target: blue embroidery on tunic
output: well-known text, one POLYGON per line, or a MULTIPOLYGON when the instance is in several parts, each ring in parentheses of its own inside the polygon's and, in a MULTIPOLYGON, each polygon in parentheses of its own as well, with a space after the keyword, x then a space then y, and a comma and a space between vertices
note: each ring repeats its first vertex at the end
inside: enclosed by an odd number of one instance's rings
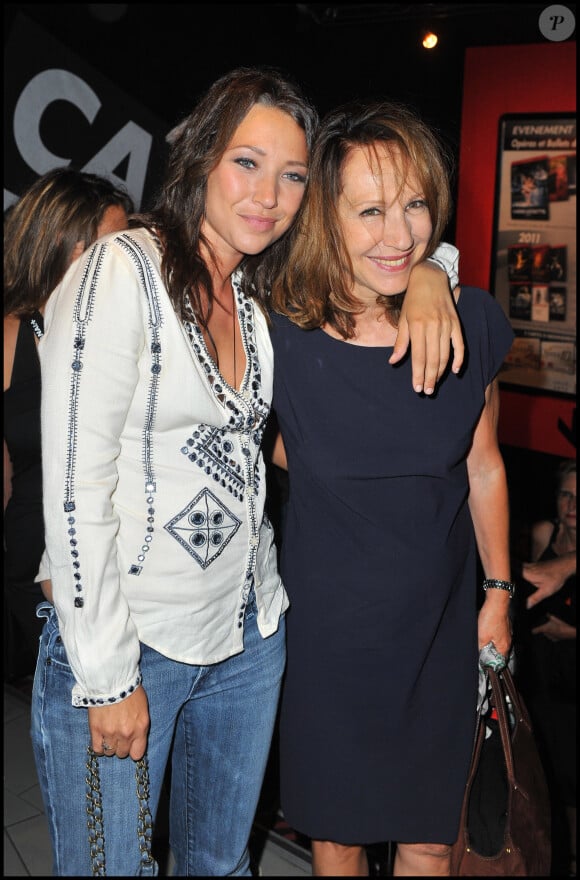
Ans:
POLYGON ((233 495, 237 499, 242 500, 245 481, 242 466, 231 455, 234 450, 233 441, 229 439, 225 430, 205 425, 197 425, 181 451, 195 464, 233 495))
POLYGON ((204 571, 223 551, 240 527, 241 522, 209 489, 203 489, 188 505, 171 519, 164 527, 199 564, 204 571))
POLYGON ((137 576, 141 573, 146 556, 149 551, 155 529, 155 500, 156 486, 153 457, 153 430, 158 403, 159 377, 162 370, 162 348, 159 338, 159 330, 163 322, 153 267, 146 253, 131 236, 125 233, 120 236, 118 241, 132 260, 140 282, 140 286, 146 297, 148 309, 148 327, 151 334, 149 348, 151 359, 150 371, 151 375, 146 404, 145 419, 143 428, 142 453, 145 499, 147 506, 147 525, 141 548, 137 556, 137 561, 129 567, 128 573, 137 576))

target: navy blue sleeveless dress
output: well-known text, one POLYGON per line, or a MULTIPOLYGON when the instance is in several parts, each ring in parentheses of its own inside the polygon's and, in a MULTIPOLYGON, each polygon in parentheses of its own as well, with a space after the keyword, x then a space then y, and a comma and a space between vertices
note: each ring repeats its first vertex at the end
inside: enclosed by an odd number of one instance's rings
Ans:
POLYGON ((469 352, 461 377, 449 375, 431 398, 412 391, 410 358, 396 368, 388 364, 391 348, 357 346, 333 338, 321 330, 303 331, 281 316, 273 315, 274 405, 284 439, 289 465, 289 494, 281 552, 282 575, 292 604, 287 615, 288 657, 280 720, 281 804, 287 823, 307 836, 348 844, 387 841, 454 842, 473 741, 478 679, 476 548, 468 504, 468 480, 465 462, 473 431, 484 404, 484 391, 498 371, 513 339, 512 329, 492 295, 475 288, 463 288, 457 305, 469 352))

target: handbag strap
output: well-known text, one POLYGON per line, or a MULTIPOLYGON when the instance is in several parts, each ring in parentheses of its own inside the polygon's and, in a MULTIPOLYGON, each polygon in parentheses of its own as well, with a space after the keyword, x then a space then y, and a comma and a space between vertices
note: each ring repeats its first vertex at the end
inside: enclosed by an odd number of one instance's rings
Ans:
MULTIPOLYGON (((87 749, 88 755, 86 766, 88 773, 86 778, 87 788, 87 806, 90 856, 93 876, 106 876, 104 819, 99 765, 99 758, 89 745, 87 749)), ((145 757, 135 763, 135 771, 138 807, 138 817, 137 834, 141 856, 141 864, 144 874, 151 874, 155 862, 151 852, 152 836, 152 820, 149 804, 149 777, 147 761, 145 757)))
POLYGON ((529 714, 522 697, 516 687, 510 670, 506 667, 501 673, 502 678, 513 708, 518 723, 522 722, 531 729, 532 725, 529 714))
POLYGON ((506 697, 509 698, 517 723, 522 720, 522 704, 508 668, 506 667, 499 673, 490 668, 486 669, 493 694, 493 705, 496 711, 504 756, 505 760, 507 777, 510 789, 516 787, 515 771, 512 747, 512 735, 506 697))

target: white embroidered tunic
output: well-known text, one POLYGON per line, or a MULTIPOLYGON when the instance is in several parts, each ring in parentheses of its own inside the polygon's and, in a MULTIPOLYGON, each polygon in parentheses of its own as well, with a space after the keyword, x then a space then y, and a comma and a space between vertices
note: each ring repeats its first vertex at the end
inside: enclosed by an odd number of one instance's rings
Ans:
POLYGON ((256 303, 244 295, 234 277, 233 284, 247 365, 239 392, 228 385, 220 375, 194 320, 184 323, 176 316, 160 274, 160 258, 153 236, 141 229, 104 237, 75 262, 49 300, 45 314, 45 334, 39 345, 42 373, 42 422, 43 486, 47 558, 61 633, 76 682, 72 700, 76 706, 102 705, 124 699, 140 684, 139 641, 172 659, 198 665, 212 664, 243 651, 243 615, 252 581, 256 592, 259 630, 264 638, 274 633, 289 602, 277 570, 273 531, 264 513, 266 484, 260 445, 272 395, 272 352, 266 320, 256 303))

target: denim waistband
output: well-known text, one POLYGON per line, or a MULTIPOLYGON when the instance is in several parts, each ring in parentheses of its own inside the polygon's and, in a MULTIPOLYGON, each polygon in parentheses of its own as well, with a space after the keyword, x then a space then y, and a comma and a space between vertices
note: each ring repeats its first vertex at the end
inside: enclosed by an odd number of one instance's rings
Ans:
POLYGON ((40 603, 36 608, 36 614, 37 618, 44 618, 48 620, 55 614, 55 610, 53 605, 47 600, 40 603))

